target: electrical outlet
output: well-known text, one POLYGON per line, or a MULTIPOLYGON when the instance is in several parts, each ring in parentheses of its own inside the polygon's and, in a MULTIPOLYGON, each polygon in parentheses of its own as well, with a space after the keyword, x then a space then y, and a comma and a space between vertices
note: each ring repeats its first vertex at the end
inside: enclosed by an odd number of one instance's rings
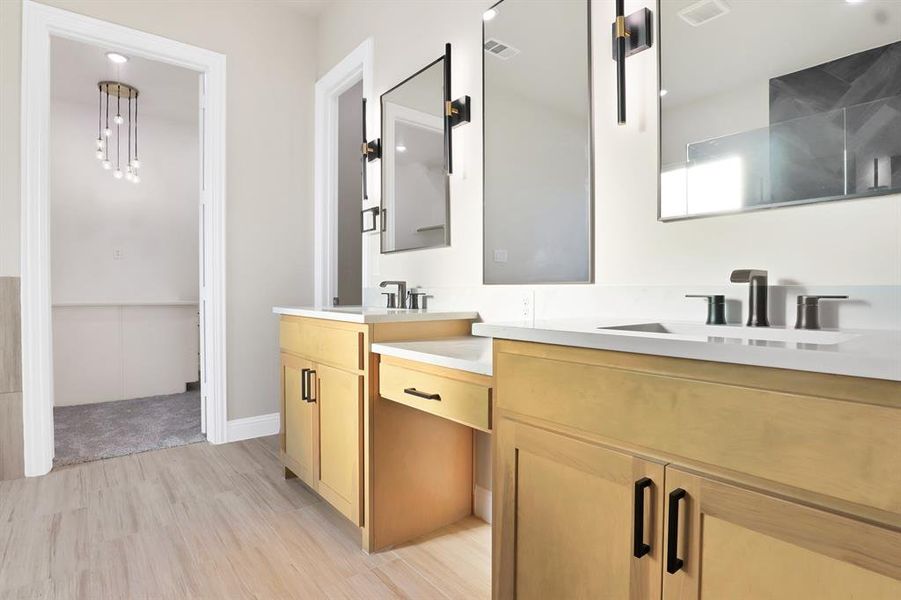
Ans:
POLYGON ((118 248, 113 250, 113 260, 123 260, 124 258, 123 250, 118 248))
POLYGON ((525 293, 522 298, 521 311, 521 319, 529 323, 534 323, 534 292, 530 291, 525 293))

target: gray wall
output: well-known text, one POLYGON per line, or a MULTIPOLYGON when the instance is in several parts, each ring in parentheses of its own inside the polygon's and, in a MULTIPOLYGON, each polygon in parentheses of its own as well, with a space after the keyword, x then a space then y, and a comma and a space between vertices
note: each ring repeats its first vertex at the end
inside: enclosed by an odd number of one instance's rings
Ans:
POLYGON ((362 139, 362 80, 339 96, 338 151, 338 294, 341 305, 362 305, 362 235, 360 231, 360 213, 362 209, 361 172, 361 160, 360 147, 362 139))

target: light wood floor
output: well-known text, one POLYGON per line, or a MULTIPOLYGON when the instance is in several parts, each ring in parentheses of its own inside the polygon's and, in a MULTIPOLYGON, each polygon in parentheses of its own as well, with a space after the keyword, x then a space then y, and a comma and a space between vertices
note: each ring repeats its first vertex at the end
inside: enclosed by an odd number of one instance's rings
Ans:
POLYGON ((216 446, 204 443, 67 467, 43 477, 0 482, 0 598, 170 598, 193 597, 226 598, 487 598, 490 594, 490 526, 471 517, 444 530, 388 552, 368 556, 359 549, 359 533, 296 480, 285 480, 277 458, 275 437, 216 446))

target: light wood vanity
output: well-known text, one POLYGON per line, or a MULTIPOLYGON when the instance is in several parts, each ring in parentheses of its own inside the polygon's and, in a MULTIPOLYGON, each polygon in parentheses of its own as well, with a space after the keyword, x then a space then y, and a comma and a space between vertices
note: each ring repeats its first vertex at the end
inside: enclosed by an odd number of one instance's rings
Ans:
POLYGON ((387 357, 381 358, 370 350, 373 343, 403 340, 432 339, 469 335, 472 318, 450 316, 445 319, 360 323, 281 314, 280 323, 282 394, 281 455, 286 477, 296 476, 361 530, 361 547, 370 552, 395 545, 459 520, 472 513, 472 428, 490 429, 491 378, 387 357), (427 397, 440 394, 440 402, 427 397), (407 392, 422 389, 419 395, 407 392))
POLYGON ((901 599, 901 382, 502 340, 494 340, 496 398, 494 439, 493 592, 494 598, 765 599, 901 599))

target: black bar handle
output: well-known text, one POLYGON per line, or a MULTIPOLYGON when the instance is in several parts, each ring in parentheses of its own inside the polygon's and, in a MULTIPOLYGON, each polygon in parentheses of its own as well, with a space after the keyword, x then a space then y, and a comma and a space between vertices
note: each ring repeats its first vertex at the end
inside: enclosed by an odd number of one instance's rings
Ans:
POLYGON ((635 482, 634 487, 634 506, 633 539, 633 557, 640 558, 650 553, 651 549, 651 545, 644 542, 644 534, 645 490, 652 488, 653 484, 652 480, 648 477, 644 477, 635 482))
POLYGON ((684 562, 678 555, 679 507, 680 501, 686 497, 686 492, 683 488, 678 488, 669 493, 668 507, 667 548, 666 570, 668 574, 673 574, 683 568, 684 562))
POLYGON ((307 380, 307 401, 315 403, 318 399, 314 397, 313 398, 312 393, 313 388, 311 379, 316 375, 316 371, 312 369, 308 369, 307 380))
POLYGON ((305 401, 309 401, 308 380, 308 376, 310 369, 305 368, 301 370, 301 400, 305 401))
POLYGON ((441 399, 439 394, 422 392, 411 387, 412 388, 405 388, 404 393, 425 399, 440 401, 441 399))

